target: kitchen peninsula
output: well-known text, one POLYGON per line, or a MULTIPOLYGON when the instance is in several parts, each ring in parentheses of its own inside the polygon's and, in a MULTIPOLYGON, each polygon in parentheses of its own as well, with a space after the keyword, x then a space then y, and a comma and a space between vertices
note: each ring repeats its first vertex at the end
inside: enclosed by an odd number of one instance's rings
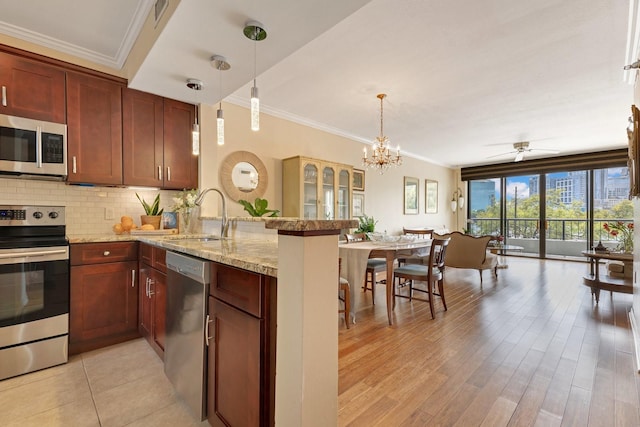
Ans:
MULTIPOLYGON (((277 230, 277 239, 245 235, 233 239, 219 240, 199 240, 193 236, 178 235, 170 236, 129 236, 129 240, 165 250, 178 252, 213 261, 214 265, 231 266, 239 273, 245 272, 246 277, 260 277, 260 304, 273 318, 255 316, 263 325, 268 337, 273 333, 270 353, 266 355, 266 364, 261 367, 274 381, 265 383, 274 391, 260 390, 265 395, 259 404, 267 418, 261 418, 266 424, 295 425, 335 425, 337 421, 337 390, 338 364, 336 317, 338 306, 335 287, 327 285, 334 283, 337 276, 338 238, 341 229, 356 227, 356 221, 309 221, 293 219, 274 218, 265 220, 265 228, 277 230), (277 325, 277 339, 275 339, 275 325, 277 325)), ((71 244, 98 242, 100 238, 71 237, 71 244)), ((106 236, 105 241, 126 241, 127 237, 106 236)), ((243 278, 239 283, 242 288, 247 282, 243 278)), ((213 346, 215 353, 224 349, 213 346)), ((212 277, 212 289, 216 279, 212 277)))

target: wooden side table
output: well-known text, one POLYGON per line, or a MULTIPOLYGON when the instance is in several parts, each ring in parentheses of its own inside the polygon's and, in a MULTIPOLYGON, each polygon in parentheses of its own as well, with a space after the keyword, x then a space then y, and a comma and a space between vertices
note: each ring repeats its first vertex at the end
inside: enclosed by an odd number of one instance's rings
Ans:
POLYGON ((584 276, 583 280, 583 284, 591 288, 592 297, 594 296, 597 304, 599 301, 600 290, 631 294, 633 293, 633 280, 628 277, 623 278, 613 277, 607 274, 600 274, 599 268, 601 260, 613 260, 622 261, 630 265, 633 261, 633 255, 628 253, 602 252, 590 250, 581 253, 589 259, 590 267, 589 274, 584 276))

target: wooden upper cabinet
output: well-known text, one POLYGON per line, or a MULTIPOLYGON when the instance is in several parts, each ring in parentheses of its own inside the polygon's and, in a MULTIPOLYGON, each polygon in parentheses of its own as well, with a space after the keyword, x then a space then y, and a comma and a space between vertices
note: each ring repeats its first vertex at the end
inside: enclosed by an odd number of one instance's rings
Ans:
POLYGON ((60 68, 6 53, 0 52, 0 113, 16 116, 66 124, 65 87, 65 71, 60 68))
POLYGON ((123 92, 123 151, 124 185, 163 187, 164 159, 163 150, 163 123, 164 105, 162 97, 147 93, 125 88, 123 92))
POLYGON ((122 84, 92 76, 73 72, 67 72, 67 90, 68 162, 69 168, 68 181, 72 183, 89 183, 107 185, 119 185, 123 183, 122 162, 122 113, 121 96, 122 84))
POLYGON ((123 92, 123 147, 124 185, 150 186, 172 189, 198 188, 198 158, 191 154, 191 129, 194 122, 195 109, 193 105, 126 88, 123 92))
POLYGON ((164 105, 164 188, 173 189, 198 188, 198 157, 192 154, 191 139, 191 132, 195 116, 195 109, 193 105, 165 98, 164 105))

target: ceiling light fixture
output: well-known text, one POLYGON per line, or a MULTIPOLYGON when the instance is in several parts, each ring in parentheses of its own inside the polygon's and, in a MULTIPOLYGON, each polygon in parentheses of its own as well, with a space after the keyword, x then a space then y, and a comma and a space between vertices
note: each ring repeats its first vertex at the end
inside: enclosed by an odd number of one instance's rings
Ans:
POLYGON ((222 99, 222 85, 221 80, 222 72, 230 69, 231 67, 229 63, 227 62, 225 57, 218 55, 214 55, 211 59, 211 64, 215 69, 219 70, 219 79, 220 99, 219 108, 217 111, 217 145, 224 145, 225 140, 224 131, 224 120, 222 107, 221 103, 222 99))
MULTIPOLYGON (((196 94, 195 114, 194 123, 192 126, 192 154, 196 156, 200 155, 200 133, 198 121, 199 113, 199 105, 198 100, 196 94)), ((203 82, 199 80, 195 79, 187 79, 187 87, 193 90, 198 91, 202 90, 203 86, 203 82)))
POLYGON ((396 166, 403 164, 400 154, 400 147, 397 146, 395 157, 391 155, 389 147, 389 139, 384 135, 383 128, 383 101, 387 94, 378 94, 377 97, 380 101, 380 135, 376 137, 376 141, 373 145, 373 149, 371 158, 367 158, 367 148, 364 147, 363 165, 370 168, 377 168, 382 175, 391 165, 396 166))
POLYGON ((262 23, 255 21, 246 21, 243 32, 246 37, 254 41, 254 71, 253 86, 251 89, 251 128, 254 132, 259 130, 259 100, 258 89, 256 85, 256 79, 257 71, 256 73, 257 61, 257 41, 262 41, 267 37, 267 33, 262 23))

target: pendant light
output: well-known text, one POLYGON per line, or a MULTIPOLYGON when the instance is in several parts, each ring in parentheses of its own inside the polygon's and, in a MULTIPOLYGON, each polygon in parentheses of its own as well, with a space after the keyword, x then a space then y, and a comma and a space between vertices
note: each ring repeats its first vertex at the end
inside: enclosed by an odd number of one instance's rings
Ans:
POLYGON ((217 55, 214 55, 211 59, 211 65, 219 71, 220 100, 219 107, 217 111, 217 145, 224 145, 224 120, 222 106, 221 102, 222 100, 222 85, 221 81, 222 71, 225 71, 231 68, 230 64, 227 62, 225 57, 217 55))
MULTIPOLYGON (((195 108, 196 106, 194 123, 192 126, 192 154, 196 156, 200 155, 200 135, 198 119, 199 115, 199 105, 198 100, 196 95, 196 101, 195 108)), ((193 90, 198 91, 202 90, 203 86, 203 82, 199 80, 195 79, 187 79, 187 87, 193 90)))
POLYGON ((262 23, 255 21, 246 21, 243 32, 246 37, 254 41, 254 71, 253 86, 251 89, 251 128, 254 132, 259 130, 259 100, 258 89, 256 85, 256 79, 257 71, 256 73, 257 61, 257 41, 263 40, 267 37, 267 33, 262 23))

